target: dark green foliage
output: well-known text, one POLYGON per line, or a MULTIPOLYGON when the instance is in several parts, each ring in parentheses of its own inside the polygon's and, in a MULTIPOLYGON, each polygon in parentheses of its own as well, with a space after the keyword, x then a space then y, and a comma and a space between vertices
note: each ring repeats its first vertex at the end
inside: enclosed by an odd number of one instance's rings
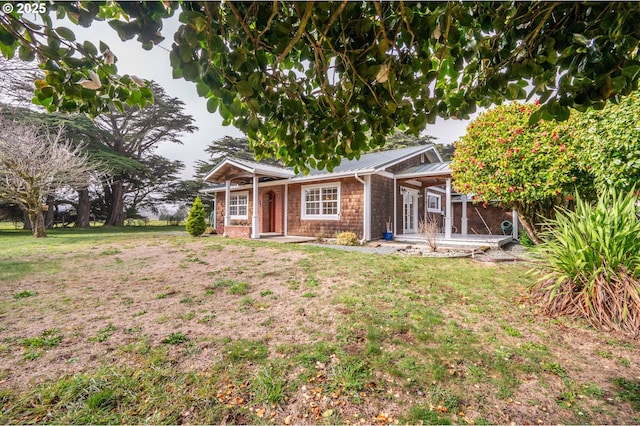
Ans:
POLYGON ((385 136, 399 128, 416 136, 438 118, 467 117, 479 107, 538 96, 542 104, 531 119, 567 119, 572 106, 582 111, 590 107, 600 108, 609 100, 616 102, 639 86, 640 64, 637 57, 639 8, 636 2, 303 2, 230 2, 211 2, 115 2, 102 6, 91 2, 79 9, 75 3, 57 2, 46 4, 40 15, 47 37, 35 37, 30 15, 14 12, 0 15, 0 53, 7 58, 16 56, 32 62, 37 57, 48 74, 46 80, 37 80, 34 101, 52 111, 79 111, 95 115, 130 105, 143 106, 154 98, 147 81, 140 88, 130 75, 118 76, 116 66, 106 60, 108 45, 77 41, 72 29, 54 28, 50 13, 88 27, 95 18, 107 20, 123 41, 136 38, 146 50, 163 40, 163 22, 180 9, 181 25, 174 35, 170 60, 174 77, 194 82, 198 95, 207 99, 207 110, 219 113, 225 125, 232 124, 246 134, 257 157, 273 156, 300 170, 334 168, 344 156, 351 159, 384 144, 385 136), (78 81, 99 80, 102 88, 82 88, 78 81), (119 19, 128 15, 128 23, 119 19))
POLYGON ((616 393, 618 398, 622 399, 621 400, 630 402, 634 410, 640 411, 640 380, 636 379, 634 380, 630 380, 623 378, 617 378, 613 380, 613 383, 618 389, 616 393))
POLYGON ((534 294, 550 315, 564 315, 584 317, 597 327, 622 330, 636 337, 640 332, 640 222, 637 217, 637 200, 633 190, 626 194, 611 190, 601 195, 596 203, 592 204, 578 198, 575 212, 561 209, 554 220, 548 222, 549 231, 545 235, 546 242, 537 248, 549 271, 534 288, 534 294))
POLYGON ((203 234, 207 226, 206 221, 206 215, 204 207, 200 197, 196 197, 196 198, 189 212, 189 214, 186 220, 186 230, 190 235, 194 236, 198 236, 203 234))

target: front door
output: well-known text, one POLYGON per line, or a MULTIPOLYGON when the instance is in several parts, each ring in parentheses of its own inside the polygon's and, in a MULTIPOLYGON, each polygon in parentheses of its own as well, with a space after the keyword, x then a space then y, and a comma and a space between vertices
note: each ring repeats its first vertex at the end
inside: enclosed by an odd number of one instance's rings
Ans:
POLYGON ((418 191, 407 188, 402 188, 403 196, 403 234, 411 234, 416 232, 417 224, 417 209, 418 205, 417 201, 418 195, 418 191))

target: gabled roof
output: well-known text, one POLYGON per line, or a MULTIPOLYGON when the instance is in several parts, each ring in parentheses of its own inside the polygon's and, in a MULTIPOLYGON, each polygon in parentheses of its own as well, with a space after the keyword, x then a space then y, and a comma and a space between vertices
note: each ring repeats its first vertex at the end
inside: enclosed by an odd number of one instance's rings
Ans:
POLYGON ((251 178, 255 175, 279 178, 290 178, 294 176, 292 169, 269 165, 247 160, 232 158, 226 158, 213 169, 203 180, 213 182, 220 182, 225 180, 230 177, 235 178, 251 178))
MULTIPOLYGON (((245 183, 249 183, 254 175, 262 176, 279 179, 288 179, 292 181, 307 181, 319 179, 323 180, 359 174, 370 174, 383 171, 387 168, 413 157, 424 153, 429 157, 429 161, 434 161, 436 165, 441 163, 441 158, 433 144, 428 144, 394 150, 377 152, 362 155, 359 159, 343 159, 340 165, 335 167, 333 171, 311 169, 309 174, 294 174, 293 169, 289 168, 268 165, 252 161, 233 158, 227 158, 220 163, 203 179, 209 182, 222 182, 226 180, 245 180, 245 183)), ((427 166, 433 163, 423 164, 427 166)))

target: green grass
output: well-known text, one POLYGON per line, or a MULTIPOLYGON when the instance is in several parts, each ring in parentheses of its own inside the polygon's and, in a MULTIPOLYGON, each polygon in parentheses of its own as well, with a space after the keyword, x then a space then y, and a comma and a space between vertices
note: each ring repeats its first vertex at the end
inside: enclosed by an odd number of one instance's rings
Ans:
POLYGON ((13 297, 15 299, 20 299, 25 298, 32 297, 37 295, 37 292, 29 290, 25 290, 14 294, 13 297))
POLYGON ((556 403, 541 419, 549 423, 633 423, 638 417, 638 384, 632 370, 637 366, 639 344, 589 330, 583 323, 548 321, 522 298, 533 279, 526 275, 528 265, 482 265, 467 259, 432 259, 397 256, 376 256, 315 247, 226 239, 199 239, 166 234, 164 227, 119 230, 53 230, 45 242, 16 231, 0 229, 0 275, 5 274, 5 265, 19 264, 19 272, 6 276, 7 287, 0 302, 0 314, 9 319, 13 308, 31 312, 41 321, 64 317, 64 309, 108 309, 110 302, 125 310, 131 324, 115 327, 107 315, 92 319, 88 334, 67 325, 19 337, 8 319, 0 323, 0 348, 4 359, 14 358, 31 370, 65 355, 69 364, 67 373, 21 389, 0 389, 0 423, 206 423, 281 424, 292 409, 306 418, 292 418, 292 423, 376 423, 376 416, 392 406, 394 422, 413 424, 464 424, 463 412, 476 424, 532 421, 530 417, 518 417, 515 403, 529 406, 522 409, 542 417, 543 400, 556 403), (138 243, 156 247, 168 245, 177 253, 174 267, 183 264, 190 268, 175 270, 188 284, 183 286, 171 276, 156 277, 133 259, 118 264, 114 282, 122 287, 111 302, 100 295, 101 286, 111 285, 109 279, 83 284, 90 308, 70 296, 67 304, 57 304, 40 286, 36 295, 14 297, 32 288, 17 282, 29 276, 64 288, 67 275, 61 265, 71 263, 81 268, 95 258, 113 265, 113 257, 103 253, 114 248, 133 254, 138 243), (74 353, 74 344, 108 342, 109 352, 99 356, 94 367, 74 375, 74 363, 87 361, 82 352, 74 353), (607 361, 629 375, 611 382, 584 377, 591 367, 607 361), (572 330, 599 350, 567 359, 566 339, 572 330), (126 282, 131 281, 150 286, 145 298, 126 282), (278 273, 268 275, 263 268, 273 262, 278 273), (163 323, 164 334, 153 333, 156 326, 163 323), (283 324, 279 315, 286 311, 288 324, 283 324), (172 303, 179 311, 163 312, 172 303), (192 275, 195 266, 207 272, 192 275), (316 414, 312 409, 312 402, 322 409, 316 414), (527 388, 527 399, 522 399, 521 389, 527 388), (230 256, 243 262, 229 264, 230 256))
POLYGON ((25 348, 50 348, 58 346, 62 341, 63 338, 59 330, 55 329, 49 329, 42 332, 40 336, 35 337, 31 337, 23 339, 22 344, 25 348))
POLYGON ((179 345, 181 344, 189 341, 189 339, 184 333, 180 332, 174 332, 176 333, 171 333, 168 337, 162 340, 162 344, 163 343, 171 345, 179 345))

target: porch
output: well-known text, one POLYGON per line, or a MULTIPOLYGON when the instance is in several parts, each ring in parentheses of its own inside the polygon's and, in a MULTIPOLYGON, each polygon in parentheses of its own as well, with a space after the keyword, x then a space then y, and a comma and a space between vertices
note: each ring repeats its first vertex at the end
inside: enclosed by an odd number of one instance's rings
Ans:
MULTIPOLYGON (((443 233, 436 235, 436 244, 438 248, 455 249, 477 249, 481 247, 499 248, 514 240, 512 235, 492 235, 470 234, 465 235, 459 234, 451 234, 451 236, 447 236, 443 233)), ((396 236, 393 241, 398 243, 421 244, 426 244, 424 237, 418 234, 402 234, 396 236)))

